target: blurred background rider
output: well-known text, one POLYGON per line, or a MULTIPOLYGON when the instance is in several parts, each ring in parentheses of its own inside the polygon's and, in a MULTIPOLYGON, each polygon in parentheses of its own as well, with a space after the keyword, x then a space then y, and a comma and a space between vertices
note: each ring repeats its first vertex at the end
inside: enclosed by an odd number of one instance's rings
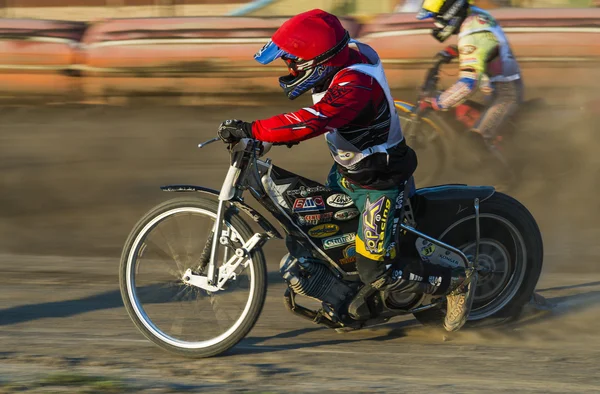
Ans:
POLYGON ((516 112, 523 101, 523 85, 520 68, 507 39, 502 29, 491 15, 483 10, 470 4, 471 0, 425 0, 420 11, 417 15, 417 19, 432 19, 435 26, 432 31, 433 37, 442 43, 453 35, 458 34, 458 47, 451 45, 437 55, 448 63, 458 56, 460 70, 458 80, 453 86, 437 95, 424 99, 422 105, 437 111, 443 111, 458 106, 479 90, 488 96, 485 110, 478 121, 470 131, 474 147, 485 147, 502 165, 505 170, 510 173, 508 164, 500 152, 501 130, 516 112))

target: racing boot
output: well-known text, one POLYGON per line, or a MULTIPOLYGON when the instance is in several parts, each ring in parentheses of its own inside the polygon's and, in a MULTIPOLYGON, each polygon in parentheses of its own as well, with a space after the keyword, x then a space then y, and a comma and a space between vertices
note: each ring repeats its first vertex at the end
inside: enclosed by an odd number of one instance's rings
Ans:
MULTIPOLYGON (((433 274, 425 277, 430 281, 424 281, 424 277, 410 272, 415 270, 411 270, 404 266, 400 268, 395 264, 388 264, 385 266, 380 266, 379 272, 375 275, 375 269, 360 278, 366 283, 354 297, 348 306, 348 314, 355 320, 365 320, 369 318, 374 317, 368 303, 369 299, 377 292, 387 293, 392 292, 427 294, 434 294, 442 296, 447 293, 440 288, 442 280, 440 276, 433 274), (437 280, 431 280, 431 278, 440 278, 437 280)), ((449 289, 448 285, 443 288, 449 289)), ((359 259, 358 264, 362 263, 359 259)))
POLYGON ((447 311, 443 327, 450 332, 458 331, 466 322, 471 309, 478 278, 478 274, 476 270, 471 268, 466 270, 459 268, 453 269, 450 287, 450 292, 447 296, 447 311))

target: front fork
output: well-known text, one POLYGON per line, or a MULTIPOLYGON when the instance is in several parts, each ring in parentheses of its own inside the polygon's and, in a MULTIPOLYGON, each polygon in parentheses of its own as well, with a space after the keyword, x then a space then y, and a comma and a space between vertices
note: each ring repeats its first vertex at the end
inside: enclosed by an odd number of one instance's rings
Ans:
POLYGON ((235 195, 236 189, 235 184, 242 170, 233 165, 231 165, 225 178, 219 197, 217 212, 213 229, 213 237, 211 247, 210 257, 208 263, 208 269, 207 273, 208 283, 212 285, 217 284, 218 271, 216 266, 219 246, 222 235, 221 229, 223 222, 226 202, 232 199, 235 195))
POLYGON ((208 268, 207 275, 209 285, 214 285, 216 282, 218 274, 216 267, 219 246, 222 234, 221 228, 223 224, 225 201, 220 199, 219 200, 218 207, 215 222, 213 229, 210 255, 207 267, 208 268))

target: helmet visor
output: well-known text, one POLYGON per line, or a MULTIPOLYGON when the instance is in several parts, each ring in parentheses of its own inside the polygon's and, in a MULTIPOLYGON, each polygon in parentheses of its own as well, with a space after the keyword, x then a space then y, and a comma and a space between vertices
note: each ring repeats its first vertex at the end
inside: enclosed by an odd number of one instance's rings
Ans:
POLYGON ((287 54, 284 50, 281 49, 271 40, 261 48, 254 56, 255 60, 260 63, 264 65, 268 64, 281 57, 287 54))

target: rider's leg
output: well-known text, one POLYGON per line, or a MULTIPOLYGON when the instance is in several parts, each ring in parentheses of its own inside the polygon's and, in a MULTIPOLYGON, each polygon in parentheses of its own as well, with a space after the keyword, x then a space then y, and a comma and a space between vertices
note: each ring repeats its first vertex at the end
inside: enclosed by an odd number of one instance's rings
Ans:
POLYGON ((501 137, 500 133, 514 115, 522 102, 522 94, 523 92, 521 80, 507 82, 499 82, 494 84, 494 93, 491 99, 491 103, 478 122, 471 130, 470 134, 473 152, 490 153, 482 156, 476 153, 475 154, 479 156, 479 160, 486 160, 491 159, 499 165, 493 165, 490 169, 494 170, 499 178, 498 181, 505 186, 512 184, 515 180, 515 173, 501 150, 501 137))
MULTIPOLYGON (((350 183, 346 178, 341 178, 339 183, 344 192, 350 196, 361 212, 356 238, 357 268, 361 280, 365 285, 354 298, 349 305, 348 312, 355 320, 363 320, 370 317, 370 312, 365 300, 377 291, 390 291, 408 293, 423 293, 437 295, 446 295, 455 290, 467 280, 469 274, 463 269, 453 269, 423 262, 417 258, 413 260, 396 256, 393 228, 393 220, 396 207, 402 205, 402 201, 398 201, 403 185, 398 188, 383 190, 366 189, 358 185, 350 183)), ((459 312, 449 310, 448 316, 459 316, 459 312)), ((463 305, 453 304, 453 308, 463 308, 463 305)))
POLYGON ((523 86, 521 80, 507 82, 498 82, 494 84, 494 91, 491 103, 471 131, 481 136, 488 149, 493 152, 498 152, 497 145, 499 134, 503 127, 515 114, 523 100, 523 86))

